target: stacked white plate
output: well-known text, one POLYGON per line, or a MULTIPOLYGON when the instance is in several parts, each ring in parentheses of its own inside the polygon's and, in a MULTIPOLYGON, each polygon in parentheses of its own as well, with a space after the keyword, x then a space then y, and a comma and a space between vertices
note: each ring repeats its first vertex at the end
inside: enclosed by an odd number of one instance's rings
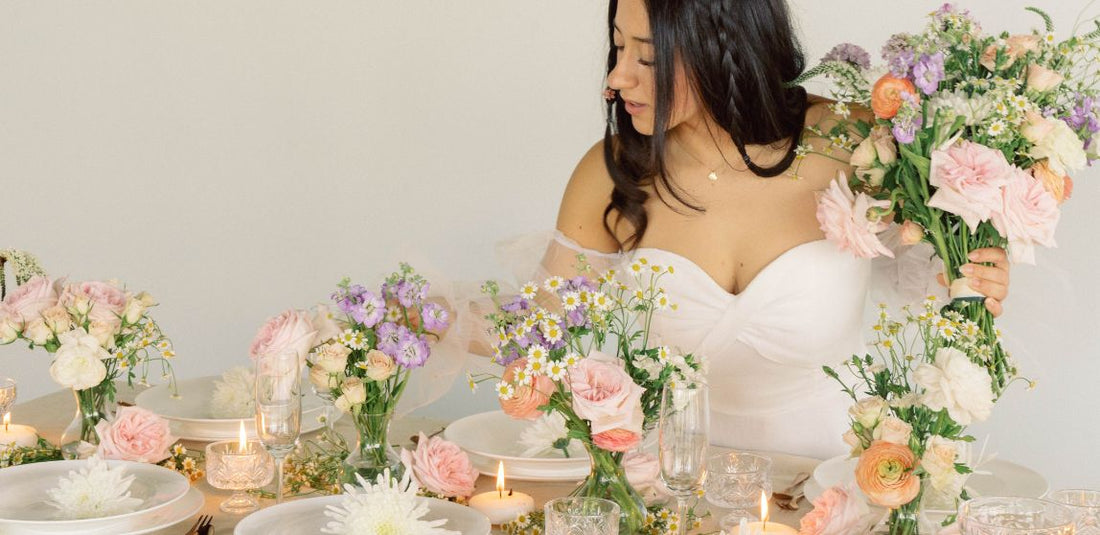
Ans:
POLYGON ((192 489, 186 477, 172 470, 151 464, 122 461, 107 461, 111 466, 126 465, 126 474, 135 476, 130 488, 131 497, 142 500, 141 504, 132 512, 91 519, 61 520, 58 516, 58 510, 46 503, 49 499, 47 491, 58 486, 60 479, 86 466, 88 461, 55 461, 10 467, 0 470, 0 533, 14 535, 37 534, 76 533, 95 535, 146 533, 174 525, 188 519, 201 509, 205 499, 199 490, 192 489))
POLYGON ((490 411, 469 416, 455 421, 448 425, 444 432, 444 438, 454 443, 466 451, 474 467, 484 474, 495 477, 499 460, 504 462, 507 479, 542 481, 578 481, 587 476, 590 468, 589 457, 585 454, 567 459, 559 453, 535 457, 525 457, 521 455, 525 448, 518 442, 522 433, 532 423, 528 421, 513 419, 502 411, 490 411))
MULTIPOLYGON (((295 535, 309 533, 318 533, 333 519, 325 515, 326 506, 339 506, 345 496, 326 496, 288 502, 260 510, 244 518, 235 528, 235 535, 295 535)), ((427 502, 429 509, 423 520, 447 519, 442 528, 468 535, 489 535, 491 527, 489 520, 485 515, 469 507, 442 500, 430 498, 418 498, 427 502)))
MULTIPOLYGON (((965 488, 971 497, 996 496, 1030 497, 1037 498, 1044 496, 1049 491, 1049 484, 1043 476, 1031 469, 1015 463, 999 459, 994 459, 982 464, 967 480, 965 488)), ((855 469, 859 459, 849 459, 846 454, 822 462, 816 468, 811 479, 805 485, 804 490, 807 500, 811 501, 821 495, 826 489, 838 484, 855 483, 855 469)), ((924 509, 929 514, 946 516, 957 512, 953 509, 939 509, 933 507, 924 509)), ((866 501, 866 497, 860 492, 859 496, 866 501)))
MULTIPOLYGON (((138 394, 135 399, 135 404, 168 419, 173 436, 183 439, 199 441, 213 441, 238 438, 240 422, 244 422, 246 431, 251 438, 255 438, 254 418, 250 416, 243 418, 216 418, 211 415, 210 403, 215 389, 215 380, 221 380, 221 376, 208 376, 177 382, 178 396, 174 396, 169 385, 157 385, 138 394)), ((302 420, 302 433, 314 431, 324 426, 319 420, 324 410, 324 403, 315 395, 308 383, 303 383, 302 420)))

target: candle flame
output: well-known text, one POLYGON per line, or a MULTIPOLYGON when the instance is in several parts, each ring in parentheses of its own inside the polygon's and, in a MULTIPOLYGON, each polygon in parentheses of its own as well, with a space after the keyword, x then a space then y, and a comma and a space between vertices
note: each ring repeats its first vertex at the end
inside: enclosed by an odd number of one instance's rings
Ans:
POLYGON ((766 530, 766 526, 768 518, 768 501, 765 492, 761 489, 760 510, 760 517, 766 530))
POLYGON ((3 420, 5 432, 7 432, 10 424, 10 412, 8 412, 4 414, 3 420))
POLYGON ((246 449, 247 443, 247 438, 246 434, 243 420, 241 420, 239 428, 239 452, 244 453, 246 449))
POLYGON ((496 485, 496 490, 498 491, 498 495, 502 496, 505 488, 505 481, 504 476, 503 461, 498 461, 498 467, 496 485))

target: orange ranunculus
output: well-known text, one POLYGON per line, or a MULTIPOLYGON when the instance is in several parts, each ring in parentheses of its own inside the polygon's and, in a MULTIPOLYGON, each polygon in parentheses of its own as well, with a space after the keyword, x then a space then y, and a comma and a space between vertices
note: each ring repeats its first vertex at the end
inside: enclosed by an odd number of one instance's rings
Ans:
POLYGON ((920 492, 920 479, 912 474, 917 459, 908 446, 879 440, 874 442, 860 456, 856 469, 856 482, 865 495, 874 503, 883 507, 896 508, 912 501, 920 492))
POLYGON ((913 83, 907 79, 896 77, 888 73, 881 77, 872 88, 871 106, 877 118, 890 119, 896 115, 902 102, 901 93, 906 92, 920 98, 913 83))
POLYGON ((1041 181, 1045 190, 1049 192, 1060 205, 1070 195, 1067 186, 1072 190, 1072 182, 1069 181, 1069 177, 1055 172, 1048 164, 1045 158, 1029 168, 1033 176, 1041 181))

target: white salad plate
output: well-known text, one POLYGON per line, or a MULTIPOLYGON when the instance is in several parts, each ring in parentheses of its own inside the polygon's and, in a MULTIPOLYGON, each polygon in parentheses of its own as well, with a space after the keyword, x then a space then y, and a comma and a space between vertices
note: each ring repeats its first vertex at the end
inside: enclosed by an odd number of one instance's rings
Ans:
MULTIPOLYGON (((149 410, 169 420, 170 428, 173 435, 181 439, 199 441, 228 440, 238 438, 240 422, 244 422, 246 431, 250 438, 256 438, 253 415, 243 418, 215 418, 211 416, 210 403, 216 388, 215 381, 221 380, 221 376, 207 376, 177 382, 178 396, 174 396, 170 386, 165 384, 155 386, 141 392, 135 398, 135 405, 149 410)), ((302 390, 305 394, 302 401, 302 433, 310 432, 324 427, 319 418, 324 412, 324 403, 313 393, 308 381, 304 381, 302 390)), ((340 415, 335 413, 335 418, 339 419, 340 415)))
MULTIPOLYGON (((295 535, 318 532, 334 519, 325 515, 326 506, 339 506, 345 497, 338 495, 296 500, 269 507, 253 513, 241 520, 235 528, 235 535, 295 535)), ((428 513, 421 519, 430 520, 446 519, 447 521, 441 528, 458 532, 464 535, 489 535, 491 527, 489 520, 485 515, 471 508, 451 502, 432 498, 417 498, 428 501, 429 507, 428 513)))
MULTIPOLYGON (((964 486, 970 497, 995 496, 1040 498, 1049 491, 1049 483, 1041 474, 1027 467, 1011 462, 999 459, 993 459, 977 467, 964 486)), ((838 484, 855 483, 855 469, 859 459, 849 459, 846 454, 822 462, 815 470, 811 479, 806 483, 804 490, 806 498, 811 501, 821 495, 824 490, 838 484)), ((926 508, 927 512, 935 514, 955 514, 955 509, 926 508)), ((860 498, 867 499, 857 488, 860 498)))
POLYGON ((177 503, 184 500, 191 489, 189 480, 178 472, 152 464, 123 461, 107 461, 111 466, 126 465, 126 475, 135 476, 129 490, 131 497, 143 500, 132 512, 96 518, 68 520, 58 518, 56 509, 46 503, 50 500, 47 491, 58 486, 60 479, 87 466, 87 460, 74 460, 37 463, 10 467, 0 471, 0 520, 0 533, 122 533, 145 527, 154 519, 169 520, 173 511, 180 512, 177 503))
POLYGON ((533 422, 515 419, 500 411, 490 411, 461 418, 448 425, 443 434, 445 439, 454 443, 467 452, 472 464, 480 473, 493 476, 497 473, 498 461, 504 461, 506 478, 533 481, 579 481, 588 475, 590 468, 589 456, 585 453, 568 459, 559 453, 535 457, 521 456, 525 448, 520 442, 520 435, 533 422))

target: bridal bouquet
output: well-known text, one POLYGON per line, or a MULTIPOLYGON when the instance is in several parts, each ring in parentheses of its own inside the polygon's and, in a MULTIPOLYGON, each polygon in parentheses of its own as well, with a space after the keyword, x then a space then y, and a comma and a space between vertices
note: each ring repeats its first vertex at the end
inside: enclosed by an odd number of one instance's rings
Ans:
POLYGON ((430 283, 406 264, 402 264, 400 270, 389 276, 377 292, 344 279, 331 297, 341 315, 322 307, 317 310, 311 323, 317 332, 309 362, 311 383, 322 393, 327 393, 341 411, 351 415, 359 434, 358 444, 344 461, 348 481, 354 481, 353 472, 371 480, 388 468, 395 477, 400 477, 402 468, 398 455, 390 446, 387 439, 388 427, 412 371, 424 365, 431 355, 431 344, 449 325, 448 312, 441 306, 427 300, 430 283))
POLYGON ((36 275, 9 293, 0 304, 0 345, 24 339, 32 349, 38 347, 55 356, 49 373, 57 383, 74 391, 78 407, 77 417, 62 436, 62 451, 68 457, 86 457, 99 442, 95 425, 108 417, 116 392, 115 380, 124 375, 132 386, 136 377, 146 385, 150 366, 155 364, 174 389, 174 377, 169 360, 175 356, 171 343, 147 310, 156 304, 150 294, 129 292, 115 282, 69 282, 36 275))
POLYGON ((499 303, 498 286, 489 282, 484 289, 498 302, 498 309, 487 317, 493 323, 494 361, 505 368, 501 376, 470 377, 471 386, 496 377, 496 388, 503 410, 512 417, 534 420, 544 413, 556 413, 564 418, 568 438, 582 442, 592 460, 592 472, 573 495, 605 497, 618 503, 622 509, 622 531, 633 534, 643 526, 646 514, 644 503, 627 479, 623 467, 624 455, 638 447, 644 433, 657 423, 662 385, 671 381, 700 379, 701 362, 692 355, 675 355, 670 348, 651 344, 650 327, 655 311, 673 307, 659 280, 674 269, 651 264, 643 257, 630 265, 629 283, 619 282, 613 270, 594 280, 581 276, 567 280, 552 276, 540 286, 534 283, 525 284, 518 295, 499 303))

